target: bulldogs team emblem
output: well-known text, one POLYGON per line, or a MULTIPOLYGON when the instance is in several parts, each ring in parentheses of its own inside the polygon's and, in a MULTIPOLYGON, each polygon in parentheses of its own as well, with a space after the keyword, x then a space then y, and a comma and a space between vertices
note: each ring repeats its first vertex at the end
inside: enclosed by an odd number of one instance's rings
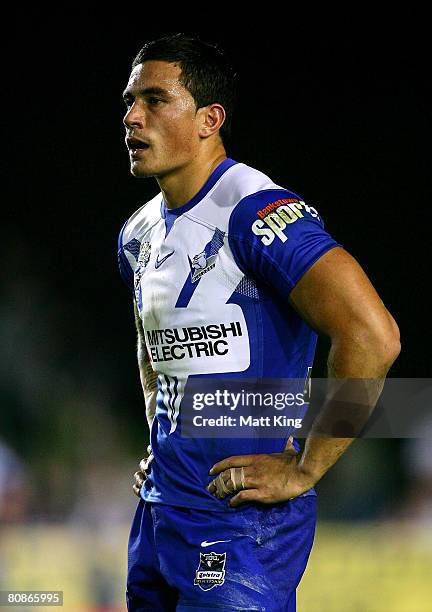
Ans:
POLYGON ((196 576, 193 584, 199 586, 202 590, 206 591, 223 584, 225 579, 225 571, 226 553, 217 554, 217 553, 212 552, 210 553, 200 553, 200 560, 199 565, 196 571, 196 576))
POLYGON ((151 243, 147 241, 142 243, 140 249, 137 261, 137 267, 134 274, 134 285, 136 300, 140 311, 142 307, 141 288, 141 278, 146 267, 149 261, 151 253, 151 243))
POLYGON ((208 256, 204 250, 202 252, 194 256, 191 263, 192 273, 192 282, 196 282, 200 277, 215 267, 215 261, 217 254, 210 255, 208 256))
POLYGON ((146 241, 141 244, 139 255, 137 260, 138 264, 138 266, 144 269, 147 265, 150 258, 151 250, 151 246, 150 242, 146 241))

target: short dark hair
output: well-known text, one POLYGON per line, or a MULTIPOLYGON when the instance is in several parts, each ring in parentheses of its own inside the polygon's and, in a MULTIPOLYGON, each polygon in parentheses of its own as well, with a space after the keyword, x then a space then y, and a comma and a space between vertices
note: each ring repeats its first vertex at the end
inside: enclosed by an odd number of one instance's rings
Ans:
POLYGON ((132 63, 132 69, 144 62, 150 60, 156 60, 179 64, 181 71, 179 82, 190 92, 198 109, 213 103, 219 103, 225 108, 226 118, 220 129, 220 135, 224 145, 231 134, 232 116, 236 99, 237 79, 237 74, 223 50, 216 44, 202 41, 198 37, 181 33, 173 34, 146 43, 138 53, 132 63))

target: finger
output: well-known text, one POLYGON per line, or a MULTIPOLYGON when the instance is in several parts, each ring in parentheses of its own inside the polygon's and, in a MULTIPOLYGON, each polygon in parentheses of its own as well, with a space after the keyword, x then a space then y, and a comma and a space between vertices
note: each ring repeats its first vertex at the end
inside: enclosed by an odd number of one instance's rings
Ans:
POLYGON ((235 456, 229 457, 217 463, 210 469, 209 473, 213 475, 232 467, 238 467, 247 466, 251 465, 258 455, 245 455, 235 456))
POLYGON ((245 471, 244 467, 241 467, 240 469, 240 473, 241 489, 245 489, 247 488, 245 471))
POLYGON ((151 462, 153 458, 153 456, 151 456, 145 459, 142 459, 139 465, 141 471, 145 473, 149 468, 151 462))
POLYGON ((229 469, 229 478, 227 482, 227 487, 232 491, 240 490, 242 487, 240 473, 241 468, 233 468, 233 467, 229 469))
POLYGON ((150 444, 149 444, 147 448, 147 452, 149 455, 152 454, 152 448, 150 444))
POLYGON ((244 466, 230 469, 230 478, 227 485, 233 491, 241 490, 246 488, 245 475, 244 470, 244 466))
POLYGON ((215 483, 217 491, 216 492, 219 498, 223 499, 225 496, 231 492, 227 485, 226 479, 228 475, 224 472, 223 472, 219 474, 219 476, 215 479, 215 483))
POLYGON ((135 483, 138 487, 142 487, 142 486, 144 483, 145 478, 142 478, 142 477, 138 475, 134 475, 135 480, 134 485, 135 483))
POLYGON ((141 471, 147 475, 148 470, 149 472, 151 462, 153 461, 154 457, 155 456, 151 455, 145 459, 142 459, 140 463, 140 467, 141 471))
POLYGON ((225 480, 225 484, 226 490, 221 497, 222 499, 226 497, 227 495, 231 494, 236 491, 236 489, 234 483, 231 478, 229 476, 227 480, 225 480))
POLYGON ((237 490, 252 488, 258 488, 262 483, 263 475, 265 479, 268 477, 268 473, 266 471, 264 475, 257 471, 256 467, 252 466, 247 467, 237 468, 239 471, 239 475, 236 474, 236 484, 240 479, 241 486, 236 486, 237 490))
POLYGON ((299 452, 295 447, 293 443, 293 436, 290 436, 287 441, 284 451, 285 454, 293 455, 297 455, 299 452))
POLYGON ((139 497, 140 497, 140 487, 138 487, 138 486, 134 484, 133 487, 132 487, 135 494, 136 495, 139 497))
POLYGON ((285 450, 289 449, 294 448, 293 441, 293 437, 291 434, 287 440, 285 448, 285 450))
POLYGON ((261 501, 260 493, 258 489, 247 489, 239 492, 239 493, 230 499, 229 504, 230 507, 235 507, 244 502, 249 501, 261 501))
POLYGON ((211 494, 216 495, 217 491, 217 488, 215 480, 213 480, 207 487, 207 489, 211 494))
POLYGON ((217 489, 217 479, 222 476, 226 486, 230 493, 235 491, 244 489, 248 487, 255 488, 257 487, 257 481, 253 470, 249 467, 248 474, 243 466, 242 467, 232 468, 222 473, 215 479, 210 482, 207 486, 207 490, 212 494, 216 493, 217 489))
POLYGON ((222 499, 228 494, 233 492, 235 490, 233 482, 230 476, 231 476, 230 471, 226 471, 221 473, 207 486, 207 490, 211 493, 222 499))

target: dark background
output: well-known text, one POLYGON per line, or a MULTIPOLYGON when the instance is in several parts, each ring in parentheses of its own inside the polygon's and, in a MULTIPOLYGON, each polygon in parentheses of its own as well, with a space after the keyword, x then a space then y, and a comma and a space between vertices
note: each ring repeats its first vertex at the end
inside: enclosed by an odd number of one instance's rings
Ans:
MULTIPOLYGON (((240 74, 239 98, 228 156, 266 172, 277 183, 295 191, 322 213, 328 231, 360 262, 401 329, 402 353, 388 375, 399 377, 429 377, 431 372, 428 288, 430 276, 430 233, 427 215, 430 204, 430 108, 426 42, 414 23, 373 29, 368 19, 358 32, 343 29, 332 31, 317 23, 316 33, 292 20, 270 25, 227 25, 225 20, 194 27, 185 19, 171 26, 131 7, 118 16, 64 12, 42 17, 35 9, 10 25, 10 50, 4 55, 6 84, 4 122, 9 133, 4 142, 7 196, 3 207, 1 332, 2 349, 0 432, 4 442, 14 450, 38 481, 39 516, 66 516, 80 485, 73 475, 91 468, 102 471, 107 458, 127 457, 132 471, 146 444, 147 431, 135 357, 135 338, 131 297, 118 274, 116 255, 118 232, 129 215, 158 191, 155 179, 137 180, 131 176, 124 140, 122 91, 127 82, 133 58, 147 39, 183 30, 219 44, 229 53, 240 74)), ((387 441, 373 447, 370 461, 387 465, 371 490, 385 490, 370 513, 386 507, 410 477, 401 469, 401 441, 387 441)), ((328 342, 320 338, 313 375, 324 376, 328 342)))

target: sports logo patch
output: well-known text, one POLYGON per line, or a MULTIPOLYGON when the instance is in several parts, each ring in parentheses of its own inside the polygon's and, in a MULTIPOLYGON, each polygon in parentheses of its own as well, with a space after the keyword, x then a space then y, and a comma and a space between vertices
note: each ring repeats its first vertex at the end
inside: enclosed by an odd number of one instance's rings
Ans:
POLYGON ((274 202, 268 204, 262 209, 257 211, 257 214, 261 219, 264 218, 271 212, 281 205, 294 203, 295 205, 301 201, 296 198, 286 198, 284 199, 280 199, 274 202))
POLYGON ((280 199, 275 202, 269 204, 264 208, 256 212, 260 219, 253 222, 251 228, 254 234, 261 237, 261 242, 267 246, 271 244, 276 236, 282 242, 285 242, 289 237, 283 232, 289 225, 306 216, 302 213, 304 212, 320 221, 320 218, 316 209, 306 204, 300 200, 293 201, 293 199, 280 199))
POLYGON ((155 269, 158 269, 168 258, 174 254, 175 250, 173 250, 173 251, 169 253, 161 259, 159 259, 159 254, 157 255, 155 263, 155 269))
POLYGON ((200 560, 199 565, 196 571, 196 576, 193 583, 203 590, 207 591, 217 586, 221 586, 224 582, 225 578, 225 574, 226 552, 218 554, 214 552, 208 553, 200 553, 200 560))

